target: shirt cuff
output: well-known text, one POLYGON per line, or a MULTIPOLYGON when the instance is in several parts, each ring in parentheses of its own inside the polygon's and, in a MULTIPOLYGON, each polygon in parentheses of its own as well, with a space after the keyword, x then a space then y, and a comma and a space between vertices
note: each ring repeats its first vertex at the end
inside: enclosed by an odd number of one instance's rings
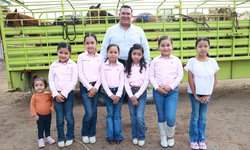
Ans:
POLYGON ((52 93, 52 97, 54 98, 58 95, 60 95, 57 91, 52 93))
POLYGON ((107 95, 110 97, 114 94, 110 91, 106 93, 108 94, 107 95))
POLYGON ((132 91, 131 93, 127 93, 130 99, 133 95, 132 93, 132 91))
POLYGON ((156 84, 157 85, 153 85, 153 86, 155 90, 160 87, 156 84))
POLYGON ((67 98, 69 93, 66 91, 61 91, 61 94, 66 98, 67 98))
POLYGON ((177 87, 173 84, 170 85, 171 90, 173 90, 177 87))
POLYGON ((117 96, 121 97, 122 93, 118 92, 117 91, 116 96, 117 96))
POLYGON ((95 88, 96 88, 98 92, 100 85, 95 84, 94 87, 95 88))
POLYGON ((87 90, 89 91, 93 86, 89 84, 88 85, 87 90))
POLYGON ((134 95, 138 100, 141 95, 141 93, 138 92, 134 95))

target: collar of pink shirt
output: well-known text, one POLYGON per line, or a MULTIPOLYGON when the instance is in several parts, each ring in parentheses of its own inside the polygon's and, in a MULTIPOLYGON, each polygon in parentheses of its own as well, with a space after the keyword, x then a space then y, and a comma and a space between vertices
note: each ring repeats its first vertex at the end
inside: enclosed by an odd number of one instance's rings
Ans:
POLYGON ((168 59, 173 59, 174 57, 171 53, 169 57, 162 57, 164 56, 160 55, 159 58, 168 59))
POLYGON ((61 64, 71 64, 72 62, 73 61, 69 58, 66 63, 61 63, 60 59, 57 60, 56 63, 61 64))
POLYGON ((89 54, 89 53, 86 48, 84 51, 84 54, 88 56, 92 56, 96 57, 98 53, 97 54, 97 49, 94 55, 89 54))
MULTIPOLYGON (((111 65, 109 61, 109 59, 103 64, 107 65, 111 65)), ((118 65, 119 61, 117 59, 115 65, 118 65)))
POLYGON ((139 62, 138 64, 134 64, 133 62, 132 66, 139 67, 140 67, 140 66, 139 62))

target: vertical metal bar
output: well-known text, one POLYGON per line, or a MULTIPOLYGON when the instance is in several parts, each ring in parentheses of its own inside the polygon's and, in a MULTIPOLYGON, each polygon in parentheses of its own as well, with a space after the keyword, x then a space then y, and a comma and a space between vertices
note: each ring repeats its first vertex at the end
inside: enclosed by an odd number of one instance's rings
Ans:
MULTIPOLYGON (((231 49, 232 51, 231 56, 234 57, 235 55, 235 36, 232 34, 232 48, 231 49)), ((234 29, 235 21, 236 21, 234 18, 233 22, 231 17, 232 25, 232 32, 233 33, 235 33, 235 27, 234 29)), ((236 1, 234 0, 233 5, 233 11, 237 10, 236 9, 236 1)))
MULTIPOLYGON (((46 45, 47 49, 46 47, 47 55, 48 63, 50 66, 51 62, 51 59, 49 51, 49 47, 48 42, 49 44, 48 35, 48 26, 46 25, 44 26, 46 33, 45 31, 46 41, 46 45)), ((48 23, 48 13, 46 13, 46 19, 48 23)), ((39 35, 40 37, 41 39, 41 35, 39 35)))
POLYGON ((62 14, 62 21, 65 21, 64 9, 64 5, 63 1, 65 0, 61 0, 61 4, 62 14))
MULTIPOLYGON (((200 28, 198 24, 196 22, 196 30, 197 28, 196 33, 196 37, 199 37, 199 28, 200 28)), ((196 17, 199 18, 199 15, 196 17)))
POLYGON ((179 6, 180 4, 179 10, 180 18, 179 16, 180 20, 179 19, 180 26, 180 58, 182 62, 183 60, 183 22, 182 18, 183 20, 182 11, 182 0, 179 0, 179 6))
POLYGON ((234 61, 237 61, 235 60, 230 60, 231 64, 231 72, 230 79, 233 79, 234 77, 234 61))
POLYGON ((217 29, 217 33, 216 31, 217 35, 216 46, 217 50, 216 48, 217 56, 218 58, 219 56, 219 18, 217 14, 217 17, 216 16, 214 17, 217 18, 216 21, 217 29))
POLYGON ((3 48, 5 59, 6 65, 7 75, 8 83, 8 87, 9 89, 13 89, 13 85, 11 79, 11 74, 9 70, 10 70, 9 65, 8 51, 6 43, 5 33, 4 28, 4 20, 2 12, 3 12, 1 6, 0 9, 0 25, 2 40, 3 48))
POLYGON ((83 34, 81 35, 85 36, 85 29, 86 31, 85 22, 85 18, 83 16, 83 11, 81 9, 81 15, 82 25, 81 23, 82 32, 83 34))
MULTIPOLYGON (((235 75, 235 65, 234 65, 236 61, 232 60, 231 61, 231 79, 233 79, 235 75)), ((231 51, 232 49, 231 57, 234 57, 235 55, 235 36, 232 36, 232 46, 231 51)), ((231 17, 232 25, 232 33, 236 32, 235 31, 234 24, 235 26, 235 20, 234 18, 233 22, 231 17)), ((234 0, 233 5, 233 11, 237 10, 235 9, 236 5, 236 1, 234 0)))
POLYGON ((249 32, 248 39, 248 56, 250 56, 250 20, 248 20, 249 25, 248 32, 249 30, 248 34, 249 32))
MULTIPOLYGON (((64 5, 63 1, 65 0, 61 0, 61 4, 62 14, 62 21, 61 19, 62 22, 66 21, 64 13, 64 5)), ((62 34, 64 38, 65 36, 66 38, 66 34, 64 30, 62 34)), ((61 27, 64 28, 64 26, 61 27)))
MULTIPOLYGON (((166 23, 168 22, 164 21, 163 22, 164 35, 166 35, 166 25, 167 27, 166 23)), ((165 21, 166 17, 165 14, 163 18, 165 21)))
POLYGON ((28 69, 29 65, 28 57, 27 54, 28 56, 27 51, 27 45, 26 40, 27 36, 26 38, 24 30, 24 26, 22 23, 21 30, 22 35, 19 36, 22 37, 23 41, 23 46, 25 49, 25 60, 26 66, 28 69))

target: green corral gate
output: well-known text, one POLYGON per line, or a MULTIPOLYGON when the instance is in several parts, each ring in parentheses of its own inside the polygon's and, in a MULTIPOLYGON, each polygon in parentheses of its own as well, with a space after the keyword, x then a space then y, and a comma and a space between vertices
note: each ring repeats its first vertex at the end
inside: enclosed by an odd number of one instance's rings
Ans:
POLYGON ((133 9, 134 19, 140 13, 145 13, 148 15, 140 15, 140 21, 135 24, 143 28, 146 34, 150 46, 152 58, 160 54, 157 50, 157 40, 160 36, 165 35, 172 36, 174 43, 174 55, 178 56, 185 65, 189 57, 193 57, 197 54, 194 45, 197 37, 208 37, 211 42, 211 46, 209 55, 217 60, 221 69, 219 72, 219 79, 250 78, 250 27, 249 11, 250 5, 249 0, 162 0, 138 0, 134 1, 128 0, 101 0, 103 1, 87 0, 82 1, 76 0, 17 0, 9 1, 3 0, 1 3, 0 20, 1 34, 3 42, 4 54, 6 62, 9 90, 19 89, 24 90, 29 90, 30 79, 35 74, 47 77, 48 70, 51 63, 57 59, 56 51, 56 47, 59 42, 65 41, 71 43, 73 52, 71 57, 75 62, 78 56, 83 50, 83 38, 85 34, 91 32, 96 34, 99 42, 98 49, 100 48, 106 29, 117 22, 119 10, 120 6, 124 4, 130 5, 133 9), (37 19, 18 19, 22 14, 31 16, 37 19), (100 16, 100 10, 108 12, 115 16, 100 16), (26 21, 37 21, 33 26, 27 26, 26 21), (90 6, 94 6, 90 14, 87 16, 90 6), (5 18, 7 14, 12 14, 12 18, 5 18), (151 17, 153 17, 153 22, 149 22, 151 17), (13 13, 16 7, 17 12, 13 13))

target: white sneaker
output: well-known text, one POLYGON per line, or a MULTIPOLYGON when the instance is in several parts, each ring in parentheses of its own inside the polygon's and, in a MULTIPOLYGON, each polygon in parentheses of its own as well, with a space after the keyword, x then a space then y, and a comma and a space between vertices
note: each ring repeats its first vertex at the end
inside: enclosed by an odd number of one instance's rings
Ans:
POLYGON ((68 140, 65 142, 65 146, 69 146, 73 144, 73 140, 68 140))
POLYGON ((83 143, 87 144, 91 141, 89 141, 89 137, 87 136, 82 136, 82 139, 83 143))
POLYGON ((90 143, 93 144, 96 142, 96 137, 94 136, 92 137, 90 137, 89 140, 90 143))
POLYGON ((193 150, 199 150, 200 149, 198 143, 196 142, 190 142, 190 148, 193 150))
POLYGON ((145 140, 139 140, 138 144, 139 146, 143 146, 145 144, 145 140))
POLYGON ((60 141, 59 143, 58 141, 58 147, 63 148, 65 145, 64 141, 60 141))
POLYGON ((199 142, 198 145, 199 145, 199 149, 202 150, 206 150, 207 148, 206 143, 204 142, 199 142))
POLYGON ((132 139, 134 140, 132 141, 134 145, 137 145, 138 143, 138 139, 134 138, 136 139, 132 139))
POLYGON ((174 138, 169 139, 167 140, 168 144, 168 146, 172 147, 172 145, 173 147, 175 143, 174 138))
POLYGON ((45 147, 45 142, 43 138, 41 139, 39 139, 38 142, 38 147, 41 148, 45 147))
POLYGON ((45 142, 49 142, 47 143, 51 144, 55 143, 55 140, 50 136, 48 136, 45 140, 45 142))

